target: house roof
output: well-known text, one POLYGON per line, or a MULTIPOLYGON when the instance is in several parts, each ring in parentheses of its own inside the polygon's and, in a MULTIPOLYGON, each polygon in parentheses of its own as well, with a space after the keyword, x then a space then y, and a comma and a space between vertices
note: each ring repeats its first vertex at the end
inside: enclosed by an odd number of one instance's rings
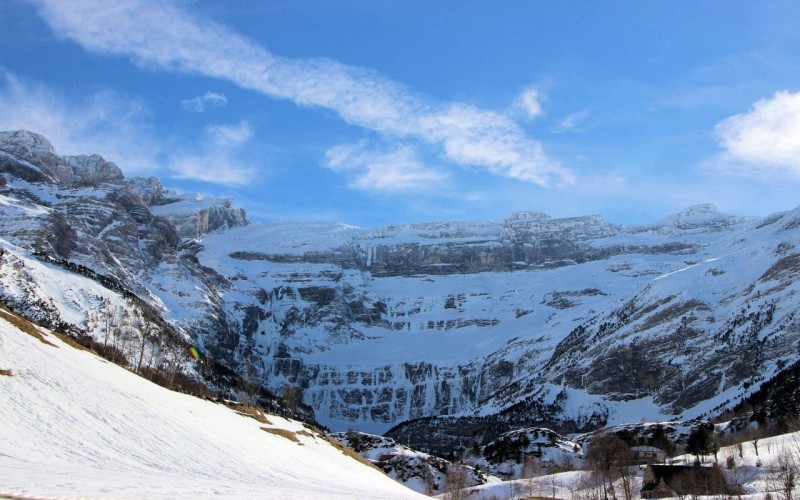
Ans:
POLYGON ((697 465, 671 465, 656 464, 648 466, 653 478, 643 485, 642 491, 652 490, 662 481, 678 494, 682 495, 694 493, 709 494, 728 494, 730 489, 721 470, 717 467, 705 467, 697 465))

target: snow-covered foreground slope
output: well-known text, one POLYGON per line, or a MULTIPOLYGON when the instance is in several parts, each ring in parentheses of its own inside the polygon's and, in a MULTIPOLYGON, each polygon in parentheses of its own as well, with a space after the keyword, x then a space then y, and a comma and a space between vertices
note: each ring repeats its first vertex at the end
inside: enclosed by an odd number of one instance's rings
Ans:
POLYGON ((45 336, 52 345, 45 344, 11 325, 0 310, 0 369, 13 371, 11 376, 0 375, 0 495, 18 495, 135 498, 198 498, 221 497, 252 498, 423 498, 383 474, 350 458, 299 423, 271 415, 269 425, 241 416, 224 406, 163 389, 89 353, 71 348, 52 335, 45 336), (283 429, 296 433, 297 442, 264 431, 262 427, 283 429))

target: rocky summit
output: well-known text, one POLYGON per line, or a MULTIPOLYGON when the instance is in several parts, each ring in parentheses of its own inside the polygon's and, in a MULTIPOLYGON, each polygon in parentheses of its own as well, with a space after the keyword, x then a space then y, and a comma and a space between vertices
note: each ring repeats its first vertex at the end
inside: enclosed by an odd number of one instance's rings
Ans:
POLYGON ((300 386, 318 421, 335 430, 389 431, 402 443, 434 448, 432 437, 448 435, 448 446, 480 438, 486 442, 513 428, 542 426, 562 432, 590 430, 600 424, 696 417, 731 407, 798 360, 800 269, 800 208, 760 218, 723 214, 711 205, 695 206, 648 225, 617 225, 598 216, 555 218, 536 212, 515 213, 501 221, 419 223, 370 228, 315 222, 252 222, 232 201, 165 189, 157 178, 127 179, 116 165, 98 156, 59 156, 47 139, 28 131, 0 132, 0 298, 28 315, 68 324, 91 335, 102 335, 88 313, 113 297, 133 295, 156 310, 206 356, 277 391, 288 385, 300 386))

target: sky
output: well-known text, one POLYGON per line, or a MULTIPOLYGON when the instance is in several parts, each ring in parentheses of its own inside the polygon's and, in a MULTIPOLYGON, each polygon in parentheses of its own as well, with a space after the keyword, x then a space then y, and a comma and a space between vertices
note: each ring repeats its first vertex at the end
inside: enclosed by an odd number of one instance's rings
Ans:
POLYGON ((800 6, 795 1, 653 1, 293 0, 124 0, 2 0, 0 14, 0 130, 28 129, 48 137, 60 154, 101 154, 121 167, 126 176, 158 176, 167 188, 233 198, 255 220, 318 220, 364 226, 435 220, 501 220, 516 211, 539 211, 558 217, 598 214, 612 222, 632 224, 654 221, 694 204, 714 203, 720 211, 741 215, 765 215, 800 205, 800 6))

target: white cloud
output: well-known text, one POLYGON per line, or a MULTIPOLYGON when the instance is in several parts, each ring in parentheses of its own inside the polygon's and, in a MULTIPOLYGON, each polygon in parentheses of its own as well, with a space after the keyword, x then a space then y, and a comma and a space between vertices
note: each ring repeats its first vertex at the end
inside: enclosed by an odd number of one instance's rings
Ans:
POLYGON ((228 101, 225 95, 208 91, 204 95, 180 101, 183 109, 193 112, 203 112, 207 106, 216 107, 222 107, 226 106, 228 101))
POLYGON ((578 130, 580 125, 589 115, 589 110, 582 110, 571 114, 556 123, 550 130, 554 133, 563 133, 578 130))
POLYGON ((247 122, 243 120, 238 124, 234 125, 226 125, 220 124, 207 126, 205 130, 208 137, 218 146, 224 148, 233 148, 241 146, 253 136, 253 131, 247 122))
POLYGON ((299 105, 324 107, 336 112, 348 123, 376 131, 391 139, 416 140, 440 146, 445 159, 466 166, 485 168, 493 174, 542 185, 571 183, 575 179, 571 172, 545 154, 539 142, 527 136, 517 124, 505 115, 467 105, 433 102, 376 72, 324 59, 298 60, 279 57, 223 26, 208 20, 196 18, 169 3, 150 0, 128 0, 124 2, 93 0, 66 2, 59 0, 35 0, 42 16, 57 34, 74 41, 89 51, 127 56, 139 65, 223 79, 273 98, 289 99, 299 105))
POLYGON ((182 155, 173 155, 168 162, 173 177, 226 185, 245 185, 252 181, 257 172, 251 167, 239 165, 235 158, 236 149, 243 145, 253 136, 253 132, 247 121, 243 120, 236 125, 218 124, 210 125, 205 128, 205 137, 211 141, 200 147, 201 154, 194 153, 182 155))
POLYGON ((368 191, 399 192, 414 190, 425 191, 440 188, 447 178, 446 174, 427 167, 419 161, 413 148, 406 145, 387 151, 368 150, 365 140, 353 145, 339 145, 327 150, 324 166, 336 172, 342 173, 350 178, 349 184, 351 188, 368 191))
POLYGON ((0 130, 26 129, 41 134, 53 144, 59 154, 99 154, 120 166, 127 175, 142 175, 151 173, 157 169, 156 156, 160 148, 150 133, 147 121, 149 115, 146 107, 136 99, 109 91, 101 91, 80 99, 69 98, 50 88, 37 82, 21 78, 7 72, 0 74, 0 130))
POLYGON ((180 179, 188 179, 223 185, 245 185, 251 182, 256 173, 254 169, 237 165, 225 153, 211 152, 203 156, 198 155, 176 156, 171 158, 169 162, 172 177, 180 179))
POLYGON ((542 102, 542 96, 536 88, 532 87, 527 87, 520 95, 517 99, 516 104, 526 115, 529 119, 533 119, 539 116, 543 113, 542 102))
POLYGON ((755 103, 750 111, 727 118, 715 126, 714 131, 724 151, 717 160, 717 165, 729 171, 746 175, 766 176, 786 174, 800 177, 800 92, 778 91, 770 98, 761 100, 755 103))

